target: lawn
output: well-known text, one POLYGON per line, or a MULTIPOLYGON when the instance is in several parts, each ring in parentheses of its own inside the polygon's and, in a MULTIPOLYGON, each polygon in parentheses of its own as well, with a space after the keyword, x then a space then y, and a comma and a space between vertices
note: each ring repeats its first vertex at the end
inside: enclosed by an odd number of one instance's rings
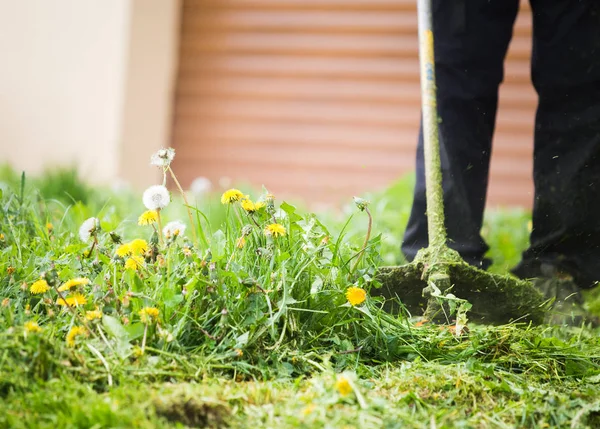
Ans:
MULTIPOLYGON (((407 313, 389 314, 381 309, 383 302, 377 295, 376 267, 401 263, 399 245, 410 207, 411 181, 408 177, 388 189, 348 204, 341 213, 313 214, 264 190, 244 189, 182 197, 174 185, 170 194, 151 186, 146 194, 89 187, 71 171, 55 171, 33 179, 5 168, 0 173, 0 427, 19 428, 323 427, 378 428, 600 427, 600 346, 597 328, 517 324, 486 326, 467 322, 467 331, 459 335, 449 326, 424 324, 407 313), (374 224, 366 241, 370 215, 374 224)), ((492 271, 506 274, 527 244, 529 217, 525 211, 488 212, 483 232, 491 247, 492 271)), ((586 297, 590 311, 600 308, 596 293, 586 297)), ((172 181, 170 168, 164 164, 165 177, 172 181)))

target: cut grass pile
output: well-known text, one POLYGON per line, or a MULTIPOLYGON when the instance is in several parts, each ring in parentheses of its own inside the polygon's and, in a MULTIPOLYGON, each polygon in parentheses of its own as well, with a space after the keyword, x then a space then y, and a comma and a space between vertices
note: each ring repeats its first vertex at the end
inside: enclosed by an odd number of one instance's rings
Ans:
MULTIPOLYGON (((56 174, 33 184, 4 172, 0 210, 0 427, 338 427, 598 427, 600 413, 600 346, 595 329, 515 325, 493 327, 470 324, 468 332, 458 336, 448 327, 418 325, 406 315, 393 316, 381 311, 381 299, 370 296, 376 266, 400 262, 398 246, 410 204, 409 186, 405 181, 372 198, 373 234, 363 248, 368 216, 353 207, 344 219, 307 213, 264 192, 218 202, 219 196, 206 196, 192 203, 190 224, 185 204, 177 198, 154 215, 146 213, 149 225, 137 225, 144 210, 140 197, 95 189, 69 193, 69 187, 87 189, 76 180, 56 174), (165 235, 160 227, 179 219, 187 224, 165 235), (85 195, 85 203, 72 196, 85 195)), ((484 231, 492 248, 495 272, 504 272, 517 261, 527 239, 527 214, 506 211, 487 218, 484 231)), ((590 296, 592 310, 598 301, 590 296)))

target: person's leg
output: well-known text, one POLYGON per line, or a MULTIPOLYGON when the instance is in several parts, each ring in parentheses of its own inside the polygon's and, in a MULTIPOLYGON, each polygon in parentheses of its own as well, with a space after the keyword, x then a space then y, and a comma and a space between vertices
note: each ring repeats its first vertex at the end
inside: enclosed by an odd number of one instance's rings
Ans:
POLYGON ((524 252, 522 261, 512 272, 523 278, 544 276, 548 270, 572 276, 577 285, 584 288, 591 287, 600 277, 600 3, 596 0, 530 0, 533 12, 534 38, 532 61, 532 79, 539 96, 535 130, 534 165, 535 196, 530 247, 524 252))
MULTIPOLYGON (((484 255, 488 248, 480 234, 486 198, 491 145, 495 122, 499 85, 503 78, 503 64, 518 8, 518 0, 434 0, 433 7, 434 40, 441 156, 446 224, 450 247, 458 251, 465 260, 474 265, 485 267, 489 262, 484 260, 484 255)), ((419 250, 428 246, 422 129, 417 148, 416 181, 412 210, 401 249, 410 262, 419 250)))

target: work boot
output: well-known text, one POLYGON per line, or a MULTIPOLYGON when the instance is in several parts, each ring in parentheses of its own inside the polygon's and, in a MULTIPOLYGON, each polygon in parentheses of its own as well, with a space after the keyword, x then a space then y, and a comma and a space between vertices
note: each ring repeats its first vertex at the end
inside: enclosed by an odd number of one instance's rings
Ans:
POLYGON ((533 279, 533 283, 549 302, 550 308, 545 319, 545 323, 556 325, 581 326, 582 323, 591 324, 593 328, 600 325, 599 320, 584 309, 584 301, 580 289, 575 282, 570 274, 559 270, 554 265, 542 262, 539 266, 539 271, 533 279))

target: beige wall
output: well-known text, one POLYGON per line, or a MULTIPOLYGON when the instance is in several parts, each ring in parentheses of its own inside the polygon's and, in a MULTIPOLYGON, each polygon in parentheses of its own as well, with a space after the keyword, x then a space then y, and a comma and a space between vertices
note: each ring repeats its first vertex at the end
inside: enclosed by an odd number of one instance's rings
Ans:
POLYGON ((149 168, 150 155, 161 147, 169 145, 171 130, 173 96, 177 59, 177 51, 179 36, 179 15, 180 9, 179 0, 132 0, 128 62, 125 85, 122 134, 123 143, 120 147, 120 175, 138 188, 146 187, 159 178, 159 172, 155 167, 149 168))
POLYGON ((0 52, 2 56, 0 71, 0 162, 9 162, 17 168, 34 174, 47 166, 76 164, 84 176, 95 182, 109 183, 119 177, 141 186, 142 182, 154 180, 156 172, 148 167, 149 154, 156 148, 167 143, 170 120, 170 103, 177 28, 178 0, 0 0, 0 52))

